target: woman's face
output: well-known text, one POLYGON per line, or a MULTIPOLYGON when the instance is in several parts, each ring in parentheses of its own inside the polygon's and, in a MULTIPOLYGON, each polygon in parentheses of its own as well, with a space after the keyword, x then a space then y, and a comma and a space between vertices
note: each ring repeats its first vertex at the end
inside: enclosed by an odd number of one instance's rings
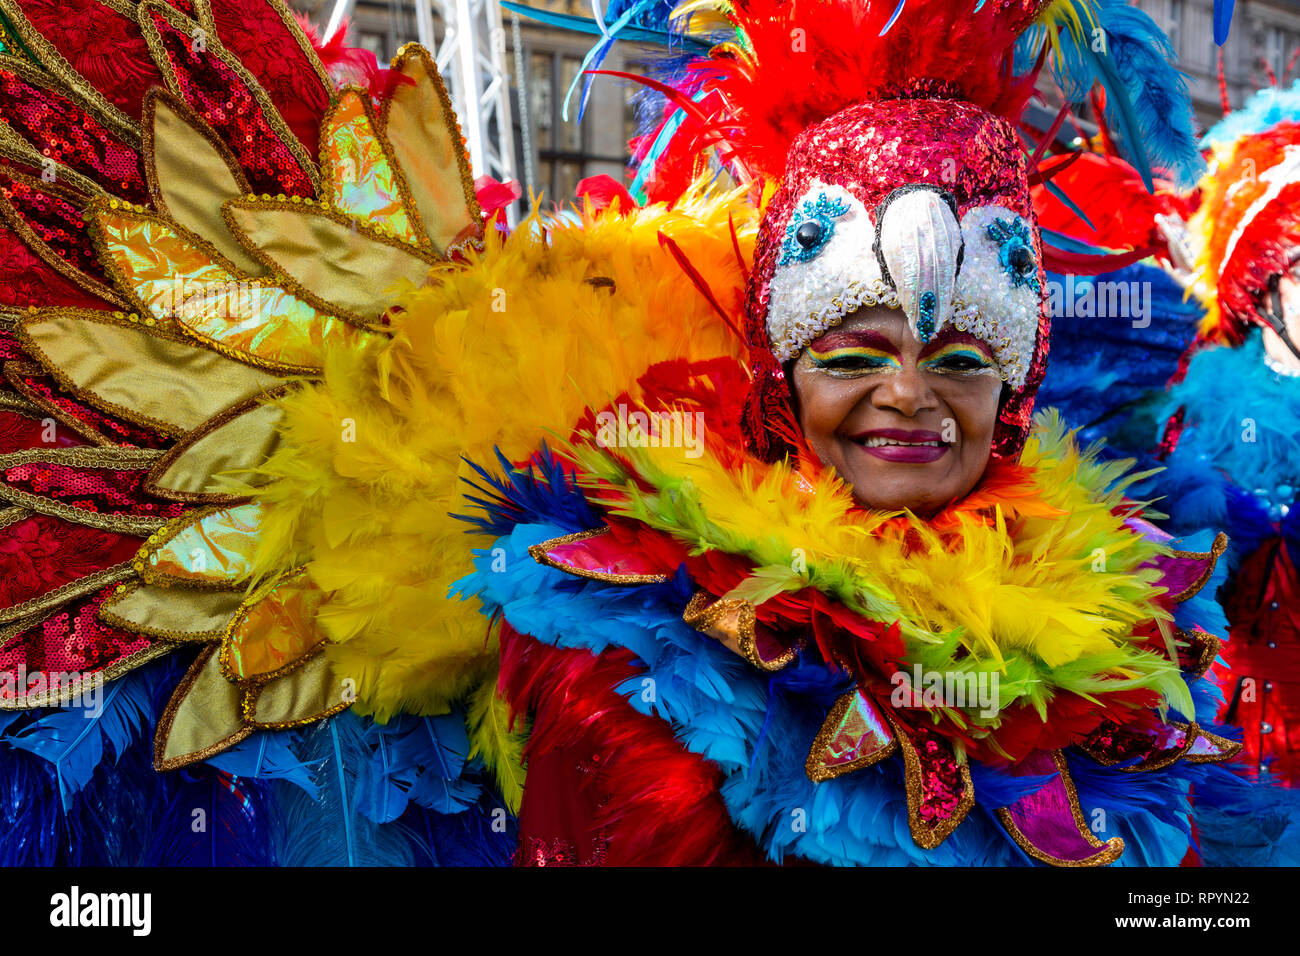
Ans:
POLYGON ((971 335, 947 326, 924 345, 911 334, 902 312, 881 307, 857 311, 805 348, 793 365, 792 377, 800 424, 810 448, 852 486, 859 505, 880 510, 908 509, 926 517, 973 490, 988 463, 1003 381, 988 347, 971 335))

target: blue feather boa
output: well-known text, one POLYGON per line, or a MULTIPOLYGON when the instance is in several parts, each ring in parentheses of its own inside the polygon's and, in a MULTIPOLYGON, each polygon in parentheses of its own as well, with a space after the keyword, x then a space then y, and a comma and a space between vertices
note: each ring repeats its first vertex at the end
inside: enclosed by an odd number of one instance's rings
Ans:
MULTIPOLYGON (((845 865, 1022 865, 1030 862, 990 813, 1038 787, 1042 780, 1011 777, 985 765, 971 764, 978 805, 949 839, 933 852, 919 849, 910 835, 901 766, 895 759, 825 783, 813 784, 803 771, 807 750, 833 700, 847 688, 845 677, 806 657, 776 675, 761 674, 713 640, 682 623, 681 615, 692 589, 683 571, 665 584, 625 588, 576 578, 533 561, 527 547, 573 530, 533 512, 476 558, 476 571, 456 584, 454 594, 479 597, 485 614, 501 613, 513 628, 551 645, 600 652, 618 646, 634 653, 640 673, 618 688, 635 710, 669 721, 683 746, 713 762, 725 775, 721 792, 734 824, 752 836, 774 862, 794 856, 821 863, 845 865), (498 561, 491 558, 496 547, 505 550, 505 570, 498 561)), ((1072 763, 1082 806, 1102 837, 1123 836, 1128 847, 1121 861, 1129 865, 1177 865, 1191 845, 1191 794, 1210 769, 1181 763, 1164 772, 1130 775, 1075 758, 1072 763)), ((1199 716, 1208 723, 1217 705, 1216 690, 1204 680, 1192 688, 1199 716)), ((1187 619, 1215 605, 1205 602, 1187 608, 1187 619)))

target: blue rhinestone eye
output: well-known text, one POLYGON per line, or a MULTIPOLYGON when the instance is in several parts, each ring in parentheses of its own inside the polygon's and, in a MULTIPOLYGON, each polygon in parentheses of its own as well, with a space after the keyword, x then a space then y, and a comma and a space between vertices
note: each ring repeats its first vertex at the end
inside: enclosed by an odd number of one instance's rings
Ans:
POLYGON ((832 198, 821 192, 814 198, 806 199, 799 205, 787 226, 777 265, 784 265, 790 261, 806 262, 818 256, 834 234, 834 222, 846 215, 850 210, 848 203, 841 198, 832 198))
POLYGON ((1015 287, 1028 286, 1041 292, 1032 246, 1032 239, 1027 225, 1019 219, 997 219, 986 226, 987 236, 999 244, 999 260, 1003 269, 1011 278, 1015 287))

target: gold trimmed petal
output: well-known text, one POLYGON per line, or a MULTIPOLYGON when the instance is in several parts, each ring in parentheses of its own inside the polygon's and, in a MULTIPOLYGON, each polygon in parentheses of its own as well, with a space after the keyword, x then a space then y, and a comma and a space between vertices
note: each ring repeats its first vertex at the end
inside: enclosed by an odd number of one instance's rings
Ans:
POLYGON ((317 609, 323 595, 308 577, 304 567, 283 574, 276 582, 244 601, 224 632, 220 651, 222 672, 229 681, 240 683, 266 683, 296 668, 324 644, 325 637, 317 626, 317 609))
MULTIPOLYGON (((282 409, 271 400, 285 394, 294 386, 286 385, 271 390, 265 398, 259 397, 226 410, 184 437, 156 462, 144 482, 145 491, 154 496, 197 504, 233 504, 243 500, 243 496, 226 492, 217 477, 224 473, 249 471, 268 459, 280 442, 278 426, 283 416, 282 409)), ((254 472, 238 475, 240 482, 255 486, 267 480, 254 472)))
POLYGON ((146 179, 151 196, 157 209, 191 232, 206 239, 241 272, 254 276, 262 274, 264 269, 230 234, 221 215, 221 206, 226 201, 246 194, 251 190, 246 177, 229 149, 187 103, 169 92, 153 89, 146 94, 142 124, 145 136, 143 152, 146 179))
POLYGON ((176 769, 214 756, 248 737, 254 730, 242 718, 240 706, 242 691, 224 679, 220 671, 216 644, 200 653, 175 690, 158 723, 154 741, 154 767, 161 772, 176 769))
POLYGON ((99 618, 105 623, 122 629, 172 642, 212 642, 220 639, 226 627, 238 609, 241 600, 239 592, 206 590, 179 590, 148 585, 136 579, 120 583, 115 591, 100 607, 99 618))
POLYGON ((181 335, 159 328, 152 316, 141 317, 83 309, 32 310, 25 314, 16 331, 25 348, 67 391, 107 412, 175 438, 195 428, 229 406, 261 394, 284 380, 186 341, 181 335))
MULTIPOLYGON (((1060 750, 1051 752, 1051 757, 1059 774, 1059 779, 1073 824, 1086 846, 1097 851, 1080 859, 1067 859, 1055 856, 1039 847, 1018 825, 1011 808, 1000 808, 996 810, 997 817, 1018 845, 1031 857, 1047 864, 1060 867, 1092 867, 1110 864, 1122 855, 1126 844, 1121 837, 1114 837, 1102 843, 1093 833, 1079 803, 1077 791, 1064 756, 1060 750)), ((1050 781, 1044 787, 1054 787, 1054 781, 1050 781)))
POLYGON ((320 163, 328 201, 340 212, 385 229, 404 241, 429 243, 427 237, 415 228, 416 215, 404 179, 379 129, 368 92, 354 87, 342 87, 322 122, 320 163))
POLYGON ((314 723, 349 708, 355 699, 355 692, 350 681, 335 673, 332 664, 322 650, 316 653, 289 672, 265 684, 256 684, 246 690, 243 702, 244 718, 255 727, 269 729, 287 729, 314 723))
POLYGON ((430 269, 439 262, 413 244, 374 229, 328 206, 299 202, 244 199, 228 202, 222 211, 233 234, 265 265, 288 278, 287 288, 325 313, 341 316, 362 328, 378 320, 389 308, 395 291, 407 284, 418 288, 426 283, 430 269))
POLYGON ((254 502, 227 508, 210 507, 188 512, 150 536, 133 561, 133 569, 148 584, 166 586, 178 584, 188 588, 238 590, 244 587, 250 574, 260 532, 261 506, 254 502))
POLYGON ((223 285, 240 277, 240 270, 210 243, 182 226, 148 210, 112 199, 100 198, 86 209, 88 228, 101 261, 120 287, 128 292, 136 306, 143 313, 151 313, 156 320, 165 320, 176 314, 186 300, 198 292, 223 285))
POLYGON ((407 44, 400 49, 391 67, 395 72, 412 80, 414 84, 396 83, 392 95, 382 103, 381 126, 393 149, 428 237, 440 255, 465 242, 482 239, 482 211, 478 203, 458 121, 442 80, 428 51, 417 44, 407 44))

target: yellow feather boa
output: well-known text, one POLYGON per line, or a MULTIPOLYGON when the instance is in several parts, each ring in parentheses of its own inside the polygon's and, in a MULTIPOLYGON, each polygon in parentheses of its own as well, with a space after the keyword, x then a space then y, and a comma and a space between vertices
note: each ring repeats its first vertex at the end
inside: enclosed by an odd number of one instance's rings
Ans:
MULTIPOLYGON (((393 339, 327 353, 324 381, 282 399, 285 417, 281 446, 262 469, 272 482, 257 492, 265 513, 256 571, 263 577, 303 564, 324 594, 319 617, 338 671, 357 680, 359 709, 383 721, 399 711, 436 714, 495 675, 496 644, 475 605, 446 597, 451 583, 471 570, 471 549, 485 545, 448 514, 460 510, 461 478, 473 474, 461 458, 490 462, 495 445, 514 460, 526 457, 555 429, 566 435, 585 407, 598 407, 631 387, 651 364, 673 358, 700 359, 737 353, 735 338, 661 245, 658 234, 670 235, 727 310, 741 313, 744 279, 728 225, 733 221, 742 255, 750 257, 759 213, 738 191, 722 194, 691 193, 671 210, 659 205, 622 215, 579 212, 577 221, 543 221, 537 210, 507 238, 490 232, 487 248, 464 265, 437 270, 428 286, 402 299, 393 339)), ((476 697, 474 746, 489 755, 511 746, 498 702, 489 706, 476 697)))

